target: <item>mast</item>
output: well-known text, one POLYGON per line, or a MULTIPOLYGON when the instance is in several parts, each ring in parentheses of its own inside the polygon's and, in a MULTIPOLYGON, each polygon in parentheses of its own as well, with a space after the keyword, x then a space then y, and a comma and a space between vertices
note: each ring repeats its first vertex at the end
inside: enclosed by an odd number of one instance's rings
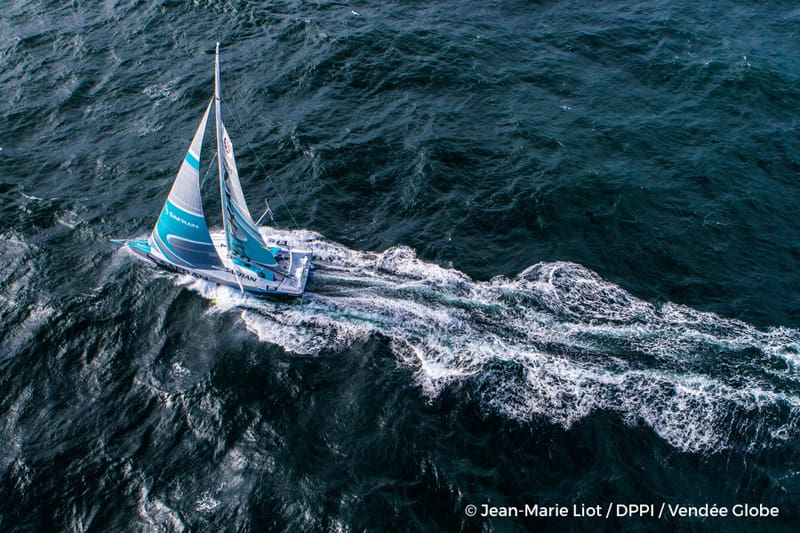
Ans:
MULTIPOLYGON (((217 148, 217 157, 220 187, 221 203, 223 211, 223 224, 227 226, 227 220, 224 211, 226 204, 224 194, 224 166, 222 152, 221 117, 221 107, 219 87, 220 83, 219 41, 216 43, 215 66, 215 88, 214 92, 215 110, 215 132, 217 148)), ((225 231, 229 230, 226 226, 225 231)))
POLYGON ((246 262, 254 262, 268 268, 277 264, 275 256, 279 248, 268 248, 258 229, 252 219, 242 191, 235 160, 233 145, 221 117, 220 73, 219 43, 217 41, 215 63, 215 114, 218 162, 223 223, 225 231, 229 257, 246 262))

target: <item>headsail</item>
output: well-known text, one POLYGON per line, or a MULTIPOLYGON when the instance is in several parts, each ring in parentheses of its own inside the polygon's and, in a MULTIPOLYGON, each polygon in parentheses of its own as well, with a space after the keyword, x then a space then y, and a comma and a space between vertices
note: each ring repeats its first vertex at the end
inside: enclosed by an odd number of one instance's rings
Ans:
POLYGON ((210 101, 185 157, 182 163, 165 204, 148 241, 151 247, 157 250, 168 260, 178 265, 199 269, 222 268, 222 263, 213 245, 202 207, 199 182, 199 160, 207 121, 211 106, 210 101))
POLYGON ((215 68, 215 112, 219 170, 223 219, 229 252, 245 261, 250 261, 269 266, 277 264, 273 251, 268 248, 252 219, 243 194, 234 155, 233 147, 221 117, 219 82, 219 43, 217 43, 215 68))

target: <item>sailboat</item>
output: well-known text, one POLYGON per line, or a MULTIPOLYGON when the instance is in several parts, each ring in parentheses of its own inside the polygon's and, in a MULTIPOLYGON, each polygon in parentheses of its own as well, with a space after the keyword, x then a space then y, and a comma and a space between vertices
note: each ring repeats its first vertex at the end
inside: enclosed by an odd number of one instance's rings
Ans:
MULTIPOLYGON (((164 268, 220 284, 239 288, 239 291, 267 295, 301 296, 304 292, 312 260, 312 251, 292 248, 287 241, 267 242, 253 220, 244 197, 235 160, 233 146, 222 119, 220 103, 220 75, 219 42, 216 46, 214 96, 207 106, 178 172, 162 210, 148 239, 115 240, 111 242, 124 245, 136 254, 164 268), (213 104, 215 118, 216 148, 224 235, 211 235, 204 214, 201 200, 200 157, 205 131, 213 104)), ((267 213, 272 214, 267 204, 267 213)))

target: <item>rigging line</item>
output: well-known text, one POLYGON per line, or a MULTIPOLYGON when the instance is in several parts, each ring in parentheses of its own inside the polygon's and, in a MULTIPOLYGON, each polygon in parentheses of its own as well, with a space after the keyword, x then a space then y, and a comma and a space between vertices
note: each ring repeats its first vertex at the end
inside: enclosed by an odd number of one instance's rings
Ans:
MULTIPOLYGON (((277 187, 269 174, 266 170, 257 152, 252 147, 245 137, 245 142, 250 150, 255 156, 261 170, 267 178, 278 195, 290 216, 293 222, 295 229, 299 229, 299 225, 296 220, 289 206, 278 187, 277 187)), ((231 107, 227 107, 237 124, 237 127, 240 132, 244 131, 241 126, 236 113, 231 107)))
POLYGON ((205 174, 202 181, 201 180, 200 188, 202 189, 207 179, 208 175, 212 168, 217 156, 217 153, 215 152, 213 157, 205 174))

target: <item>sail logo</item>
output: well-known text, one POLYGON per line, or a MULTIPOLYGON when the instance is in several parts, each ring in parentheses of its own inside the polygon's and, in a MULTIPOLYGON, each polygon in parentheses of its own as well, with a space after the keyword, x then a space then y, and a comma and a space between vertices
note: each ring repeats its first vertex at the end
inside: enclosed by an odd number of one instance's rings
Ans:
POLYGON ((198 225, 190 222, 174 214, 169 208, 165 206, 165 210, 169 217, 181 223, 182 224, 195 229, 199 229, 198 225))
POLYGON ((248 280, 254 282, 258 282, 257 278, 248 275, 240 271, 234 270, 230 268, 226 268, 226 270, 230 273, 234 275, 248 280))
POLYGON ((231 147, 229 139, 226 134, 223 138, 223 144, 225 151, 227 154, 231 154, 231 147))

